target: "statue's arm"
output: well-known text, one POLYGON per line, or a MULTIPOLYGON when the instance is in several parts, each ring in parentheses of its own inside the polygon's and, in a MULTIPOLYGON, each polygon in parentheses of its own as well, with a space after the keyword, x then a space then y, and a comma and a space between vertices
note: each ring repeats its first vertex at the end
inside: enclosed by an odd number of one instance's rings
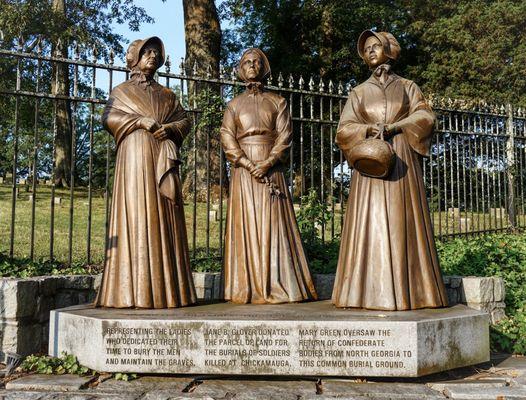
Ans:
POLYGON ((105 129, 113 135, 117 144, 121 142, 123 138, 132 132, 142 127, 141 122, 142 116, 134 113, 126 113, 115 106, 118 101, 114 96, 110 96, 103 113, 102 119, 102 123, 105 129))
POLYGON ((422 155, 428 156, 432 140, 434 123, 436 118, 434 113, 426 101, 419 87, 414 82, 410 82, 406 89, 410 103, 409 113, 407 117, 395 123, 395 128, 403 132, 413 150, 422 155))
POLYGON ((236 167, 242 167, 249 170, 255 166, 252 161, 248 159, 244 151, 241 149, 236 137, 235 113, 231 106, 227 105, 224 115, 222 125, 220 131, 220 140, 227 159, 236 167))
POLYGON ((186 112, 179 102, 180 101, 175 100, 175 111, 173 117, 173 121, 165 125, 169 133, 170 139, 174 141, 180 147, 184 139, 188 134, 190 130, 191 124, 186 112))
POLYGON ((277 106, 278 108, 278 112, 276 120, 276 127, 277 137, 267 159, 271 166, 275 165, 279 161, 284 162, 287 158, 288 155, 287 150, 290 148, 292 140, 292 129, 291 118, 287 102, 284 98, 280 98, 277 106))
POLYGON ((336 143, 345 154, 348 151, 358 142, 366 138, 370 125, 362 122, 358 112, 359 100, 358 96, 354 90, 350 94, 342 112, 338 126, 335 141, 336 143))

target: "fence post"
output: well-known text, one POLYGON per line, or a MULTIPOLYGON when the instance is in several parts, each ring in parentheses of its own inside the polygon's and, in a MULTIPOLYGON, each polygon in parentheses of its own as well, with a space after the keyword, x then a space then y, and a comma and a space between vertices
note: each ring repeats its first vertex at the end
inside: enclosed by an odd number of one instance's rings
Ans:
POLYGON ((513 112, 513 108, 511 104, 508 104, 507 109, 508 118, 507 125, 507 135, 506 152, 507 166, 506 170, 508 189, 508 197, 507 202, 509 223, 512 230, 515 230, 516 226, 515 194, 515 176, 516 172, 515 167, 515 144, 514 142, 515 134, 513 112))

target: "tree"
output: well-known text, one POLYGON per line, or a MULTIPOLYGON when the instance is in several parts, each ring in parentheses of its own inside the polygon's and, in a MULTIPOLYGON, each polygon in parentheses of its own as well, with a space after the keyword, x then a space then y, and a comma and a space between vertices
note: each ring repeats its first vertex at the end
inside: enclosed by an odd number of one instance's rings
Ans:
MULTIPOLYGON (((2 44, 3 48, 15 48, 27 52, 33 50, 39 41, 43 47, 43 52, 59 58, 70 58, 68 48, 73 44, 85 49, 97 47, 102 57, 107 57, 111 48, 117 54, 123 54, 123 49, 120 43, 124 38, 112 31, 112 22, 127 23, 131 29, 136 31, 142 22, 154 22, 142 7, 137 7, 131 0, 94 0, 82 1, 48 0, 0 0, 0 25, 4 39, 2 44)), ((70 101, 60 100, 56 102, 55 175, 55 183, 66 186, 70 183, 71 165, 72 121, 70 101)), ((41 82, 51 82, 51 93, 57 95, 67 95, 71 93, 70 71, 65 64, 53 63, 52 69, 44 69, 45 78, 41 82)), ((10 87, 14 80, 13 65, 0 78, 0 84, 10 87)), ((47 120, 54 117, 47 115, 47 120)))
POLYGON ((254 45, 262 47, 267 53, 275 72, 312 74, 329 79, 348 81, 352 78, 359 82, 367 78, 369 73, 356 53, 356 42, 361 31, 370 28, 389 31, 397 37, 403 49, 401 57, 395 67, 396 73, 420 83, 425 92, 445 96, 483 99, 489 102, 513 102, 520 105, 526 105, 526 82, 525 78, 526 37, 523 33, 526 27, 526 2, 519 0, 465 0, 455 1, 429 0, 390 0, 381 2, 376 0, 293 0, 280 2, 265 0, 254 2, 247 0, 226 0, 221 7, 221 16, 232 27, 225 31, 224 58, 232 63, 242 48, 254 45))
POLYGON ((526 2, 519 0, 465 0, 456 2, 430 1, 415 0, 403 2, 410 9, 408 31, 413 37, 418 38, 417 45, 420 49, 419 62, 409 69, 409 74, 419 80, 426 91, 452 97, 466 97, 501 103, 512 102, 522 106, 526 105, 526 83, 525 77, 526 53, 526 19, 526 2))
MULTIPOLYGON (((186 71, 190 74, 195 72, 200 76, 209 76, 215 78, 219 78, 219 66, 221 46, 221 30, 217 10, 213 0, 183 0, 186 50, 186 71)), ((188 151, 186 165, 195 167, 195 180, 193 170, 187 170, 184 179, 183 190, 184 196, 191 196, 195 190, 199 201, 206 201, 207 193, 207 178, 210 179, 212 197, 218 198, 219 194, 220 171, 224 166, 220 159, 220 152, 219 134, 216 128, 217 124, 200 124, 194 126, 194 131, 196 147, 196 152, 188 151)), ((209 100, 217 98, 216 94, 219 90, 218 86, 204 84, 196 86, 193 82, 189 84, 190 104, 199 102, 200 107, 214 107, 209 100)))
POLYGON ((294 0, 278 2, 271 0, 263 0, 256 2, 245 0, 226 0, 221 7, 221 18, 228 22, 229 29, 225 30, 225 50, 224 59, 231 63, 237 61, 240 52, 243 48, 254 46, 262 48, 267 54, 275 72, 291 73, 297 76, 313 74, 328 79, 348 81, 352 78, 361 79, 367 76, 367 71, 356 53, 356 41, 361 31, 375 26, 380 30, 397 30, 402 13, 394 7, 394 1, 326 0, 294 0))

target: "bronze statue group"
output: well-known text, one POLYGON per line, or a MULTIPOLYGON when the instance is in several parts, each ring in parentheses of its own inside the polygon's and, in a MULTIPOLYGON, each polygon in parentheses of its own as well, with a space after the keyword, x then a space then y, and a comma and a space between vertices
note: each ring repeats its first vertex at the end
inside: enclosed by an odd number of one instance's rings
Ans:
MULTIPOLYGON (((367 30, 358 38, 358 52, 372 72, 370 78, 352 90, 340 118, 336 140, 349 162, 357 171, 352 178, 332 299, 335 307, 383 310, 406 310, 447 306, 447 299, 440 271, 423 181, 420 158, 429 154, 435 116, 416 84, 395 74, 392 66, 402 52, 397 41, 390 33, 367 30)), ((174 93, 156 82, 152 77, 165 60, 163 43, 158 37, 132 42, 125 57, 131 77, 111 92, 103 117, 103 125, 114 136, 117 146, 114 185, 104 275, 95 306, 121 308, 170 308, 187 306, 197 302, 191 273, 179 172, 178 149, 191 126, 174 93)), ((232 167, 227 211, 224 262, 222 275, 224 299, 236 303, 273 304, 316 300, 317 296, 301 240, 288 187, 283 174, 284 164, 292 139, 291 118, 286 99, 265 89, 265 82, 270 73, 269 61, 261 50, 252 48, 245 51, 239 63, 238 75, 246 84, 246 90, 227 104, 220 133, 221 144, 232 167)))

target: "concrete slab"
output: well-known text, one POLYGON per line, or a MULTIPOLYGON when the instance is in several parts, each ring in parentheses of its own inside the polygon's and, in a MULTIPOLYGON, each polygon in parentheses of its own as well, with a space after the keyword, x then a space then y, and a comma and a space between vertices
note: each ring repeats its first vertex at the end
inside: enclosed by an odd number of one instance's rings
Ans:
POLYGON ((191 393, 198 396, 201 395, 219 399, 230 398, 227 396, 234 396, 235 400, 269 399, 284 400, 295 400, 309 394, 316 394, 315 381, 301 381, 259 380, 217 380, 212 379, 205 380, 191 393))
POLYGON ((73 391, 78 390, 89 383, 94 378, 90 376, 84 377, 73 375, 52 375, 34 374, 32 375, 27 375, 11 381, 6 384, 6 389, 11 390, 19 390, 32 391, 36 390, 41 391, 51 391, 49 392, 58 391, 73 391))
POLYGON ((192 380, 191 378, 163 377, 155 376, 145 376, 129 381, 120 381, 113 379, 106 380, 95 387, 93 392, 103 392, 107 393, 118 392, 140 392, 145 393, 154 390, 163 390, 181 393, 182 391, 192 380))
POLYGON ((441 392, 448 388, 454 389, 459 387, 476 388, 496 388, 508 386, 511 382, 511 378, 506 378, 492 378, 477 380, 465 380, 447 381, 432 383, 428 383, 427 386, 432 389, 441 392))
POLYGON ((495 369, 505 369, 509 370, 514 371, 519 375, 526 375, 526 356, 510 356, 499 362, 495 364, 495 369))
POLYGON ((368 397, 374 397, 394 399, 419 400, 438 400, 446 397, 432 389, 421 384, 388 382, 362 383, 357 383, 340 380, 323 380, 322 389, 323 396, 334 396, 338 398, 342 396, 368 397))
POLYGON ((5 400, 138 400, 140 396, 123 394, 94 394, 87 392, 52 392, 30 391, 22 391, 0 390, 0 399, 5 400))
POLYGON ((451 399, 474 400, 489 400, 504 399, 508 400, 513 399, 522 400, 526 399, 526 389, 513 387, 491 388, 476 388, 463 386, 452 388, 448 388, 443 392, 447 397, 451 399))
POLYGON ((64 352, 76 355, 80 363, 94 370, 110 372, 191 374, 210 375, 363 376, 417 377, 464 366, 476 364, 489 360, 489 323, 488 314, 459 305, 450 308, 395 312, 336 309, 328 300, 308 303, 275 305, 239 305, 224 303, 203 305, 178 309, 156 310, 102 309, 88 306, 79 306, 53 311, 50 324, 50 355, 58 355, 64 352))

